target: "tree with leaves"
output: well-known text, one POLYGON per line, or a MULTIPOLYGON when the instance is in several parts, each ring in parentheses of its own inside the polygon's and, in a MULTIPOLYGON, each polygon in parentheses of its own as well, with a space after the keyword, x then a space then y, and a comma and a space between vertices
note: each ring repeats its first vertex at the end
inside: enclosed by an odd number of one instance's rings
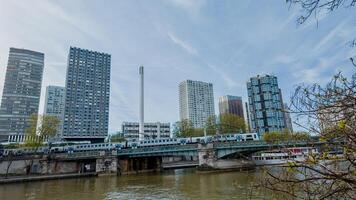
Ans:
MULTIPOLYGON (((40 115, 34 114, 30 116, 29 123, 29 127, 25 130, 25 134, 27 135, 24 146, 35 148, 34 152, 36 154, 39 147, 42 146, 45 139, 48 138, 55 136, 58 130, 58 128, 60 121, 57 117, 53 116, 45 115, 40 115)), ((31 170, 34 162, 33 157, 30 161, 30 164, 27 164, 27 175, 31 173, 31 170)))
MULTIPOLYGON (((309 85, 302 84, 297 87, 291 99, 291 112, 297 117, 294 123, 309 132, 319 136, 326 143, 318 154, 309 154, 305 161, 290 161, 287 166, 282 167, 277 170, 267 170, 265 179, 260 186, 275 191, 277 191, 291 198, 316 199, 356 199, 356 100, 356 73, 350 74, 348 78, 339 71, 326 85, 315 84, 309 85), (332 156, 335 151, 342 153, 342 157, 336 156, 332 156)), ((296 5, 300 7, 303 13, 298 19, 298 24, 303 24, 313 15, 317 20, 320 13, 331 12, 340 8, 352 9, 356 4, 356 0, 285 0, 291 6, 296 5)), ((350 57, 351 63, 356 71, 356 64, 353 57, 350 57)), ((351 39, 350 47, 355 47, 356 41, 351 39)))
POLYGON ((54 116, 34 114, 30 116, 28 128, 25 130, 25 134, 29 137, 25 140, 25 145, 38 148, 39 146, 43 145, 43 141, 47 138, 49 138, 55 136, 58 130, 58 126, 60 122, 58 118, 54 116))
POLYGON ((191 137, 195 135, 195 132, 193 124, 189 119, 185 119, 176 123, 174 131, 174 135, 181 137, 191 137))
POLYGON ((279 131, 274 132, 270 132, 263 134, 263 140, 269 142, 289 141, 306 141, 311 139, 310 135, 306 132, 291 132, 287 129, 282 130, 284 131, 278 132, 279 131))
POLYGON ((219 118, 220 118, 219 129, 219 133, 223 134, 236 133, 242 133, 246 132, 246 126, 245 122, 243 118, 233 114, 227 113, 223 113, 225 114, 221 114, 219 118))

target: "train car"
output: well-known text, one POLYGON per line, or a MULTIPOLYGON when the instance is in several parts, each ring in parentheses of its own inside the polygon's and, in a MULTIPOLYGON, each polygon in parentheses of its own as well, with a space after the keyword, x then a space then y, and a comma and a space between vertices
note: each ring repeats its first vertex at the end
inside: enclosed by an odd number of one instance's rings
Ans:
POLYGON ((71 151, 76 151, 74 152, 81 151, 95 151, 102 150, 109 151, 115 149, 116 147, 114 143, 95 143, 93 144, 88 144, 74 145, 70 146, 71 148, 72 146, 71 151))
POLYGON ((244 141, 255 141, 260 140, 260 139, 257 133, 233 133, 231 134, 227 134, 217 135, 213 137, 214 141, 224 142, 235 141, 243 142, 244 141))
POLYGON ((158 146, 173 145, 182 144, 179 142, 181 141, 176 138, 163 138, 161 139, 157 139, 145 140, 137 142, 139 148, 140 147, 145 147, 158 146))

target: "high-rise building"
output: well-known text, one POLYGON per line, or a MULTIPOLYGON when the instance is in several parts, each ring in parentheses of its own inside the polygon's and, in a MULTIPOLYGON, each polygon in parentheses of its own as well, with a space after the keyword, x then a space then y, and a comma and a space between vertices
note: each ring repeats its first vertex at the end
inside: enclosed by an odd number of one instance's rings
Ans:
POLYGON ((290 111, 288 106, 285 102, 284 107, 284 113, 283 111, 285 121, 286 127, 290 132, 293 132, 292 122, 290 114, 290 111))
POLYGON ((102 141, 108 135, 109 112, 110 82, 111 55, 94 51, 74 47, 70 47, 68 59, 68 65, 66 77, 66 87, 64 119, 63 130, 63 138, 69 140, 81 140, 102 141))
POLYGON ((246 118, 247 132, 251 132, 251 126, 250 123, 251 125, 250 118, 250 114, 248 104, 248 102, 245 102, 245 108, 246 114, 246 118))
POLYGON ((65 101, 65 89, 64 87, 56 86, 47 86, 46 91, 45 101, 44 110, 44 115, 57 117, 60 121, 59 126, 57 132, 57 136, 61 138, 63 126, 64 111, 65 101))
MULTIPOLYGON (((147 139, 168 138, 170 137, 170 123, 167 123, 158 122, 154 123, 144 123, 144 138, 147 139)), ((137 122, 123 122, 122 125, 122 132, 125 138, 129 140, 133 139, 138 140, 139 138, 139 123, 137 122)))
POLYGON ((243 106, 242 98, 238 96, 225 95, 227 96, 223 96, 219 97, 219 112, 220 114, 224 114, 227 113, 236 115, 244 119, 243 106))
POLYGON ((272 75, 268 75, 260 76, 259 75, 251 78, 247 83, 248 98, 249 104, 249 111, 250 115, 251 127, 252 131, 261 134, 268 132, 277 131, 281 131, 286 128, 284 116, 282 111, 283 109, 283 104, 281 91, 278 86, 277 77, 272 75))
POLYGON ((208 83, 199 81, 186 80, 179 84, 179 99, 180 119, 182 120, 186 119, 190 120, 195 128, 202 128, 205 126, 207 119, 211 116, 215 115, 214 106, 214 102, 213 87, 212 83, 208 83))
POLYGON ((38 114, 39 103, 41 90, 42 79, 44 64, 44 54, 39 52, 24 49, 10 48, 3 92, 0 110, 0 140, 7 140, 9 135, 24 135, 25 131, 28 126, 29 117, 33 114, 38 114))

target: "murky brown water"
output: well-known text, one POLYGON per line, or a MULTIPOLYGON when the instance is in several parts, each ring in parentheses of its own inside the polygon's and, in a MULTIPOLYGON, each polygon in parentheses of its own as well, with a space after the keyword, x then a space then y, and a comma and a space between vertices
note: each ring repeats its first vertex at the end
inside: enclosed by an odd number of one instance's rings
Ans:
POLYGON ((200 199, 271 199, 270 192, 264 192, 260 190, 251 189, 251 184, 258 183, 260 171, 242 172, 230 172, 202 174, 197 174, 194 169, 186 169, 184 170, 173 170, 160 173, 136 175, 116 177, 117 176, 108 176, 84 178, 59 180, 16 184, 0 185, 0 200, 47 199, 54 200, 58 199, 73 200, 104 199, 200 199))

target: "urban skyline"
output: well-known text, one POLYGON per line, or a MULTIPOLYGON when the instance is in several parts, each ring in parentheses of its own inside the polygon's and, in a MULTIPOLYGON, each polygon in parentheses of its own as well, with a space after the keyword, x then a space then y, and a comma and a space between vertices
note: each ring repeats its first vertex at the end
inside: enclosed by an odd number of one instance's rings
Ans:
MULTIPOLYGON (((317 81, 323 83, 336 71, 341 70, 348 74, 353 69, 349 67, 348 57, 356 50, 347 47, 345 43, 354 33, 351 10, 326 16, 319 20, 319 29, 313 22, 301 27, 296 27, 296 19, 299 9, 289 8, 284 2, 239 3, 231 1, 222 7, 217 7, 215 2, 198 1, 188 4, 174 1, 147 3, 141 1, 142 7, 133 6, 132 2, 116 2, 109 4, 86 3, 89 9, 81 9, 82 2, 63 1, 59 2, 31 2, 31 11, 27 10, 26 2, 2 1, 0 8, 0 22, 9 29, 0 32, 0 72, 5 71, 9 47, 19 47, 44 52, 46 56, 40 110, 41 114, 44 106, 44 88, 48 85, 65 85, 66 56, 70 45, 111 53, 113 57, 112 66, 113 71, 111 96, 109 132, 119 130, 122 121, 138 121, 138 107, 133 105, 138 105, 137 92, 139 84, 136 77, 138 65, 144 65, 146 69, 146 121, 159 121, 163 119, 173 122, 179 117, 176 88, 178 83, 186 78, 214 83, 215 97, 229 94, 242 96, 243 101, 247 101, 245 84, 249 77, 259 74, 273 74, 279 77, 280 86, 284 94, 284 99, 287 103, 295 85, 304 82, 308 83, 317 81), (115 21, 109 19, 118 18, 124 15, 152 34, 144 35, 134 27, 122 28, 127 26, 129 22, 115 21), (113 6, 124 13, 111 16, 113 6), (138 12, 148 16, 141 20, 135 16, 138 12), (268 30, 259 19, 268 20, 268 30), (253 9, 260 14, 252 16, 248 12, 253 9), (94 7, 99 15, 91 16, 94 7), (238 15, 246 15, 247 21, 242 20, 238 15), (156 111, 161 109, 168 112, 162 113, 156 111), (23 29, 27 29, 26 34, 21 34, 23 29), (149 18, 155 23, 147 23, 149 18), (199 21, 199 29, 194 28, 199 21), (15 15, 17 10, 22 16, 15 15), (172 22, 177 26, 171 27, 172 22), (171 17, 164 17, 169 13, 171 17), (217 22, 227 21, 223 24, 217 22), (167 100, 162 102, 162 97, 167 100)), ((0 73, 0 92, 2 92, 5 77, 5 73, 0 73)), ((214 110, 218 110, 217 103, 214 110)))

